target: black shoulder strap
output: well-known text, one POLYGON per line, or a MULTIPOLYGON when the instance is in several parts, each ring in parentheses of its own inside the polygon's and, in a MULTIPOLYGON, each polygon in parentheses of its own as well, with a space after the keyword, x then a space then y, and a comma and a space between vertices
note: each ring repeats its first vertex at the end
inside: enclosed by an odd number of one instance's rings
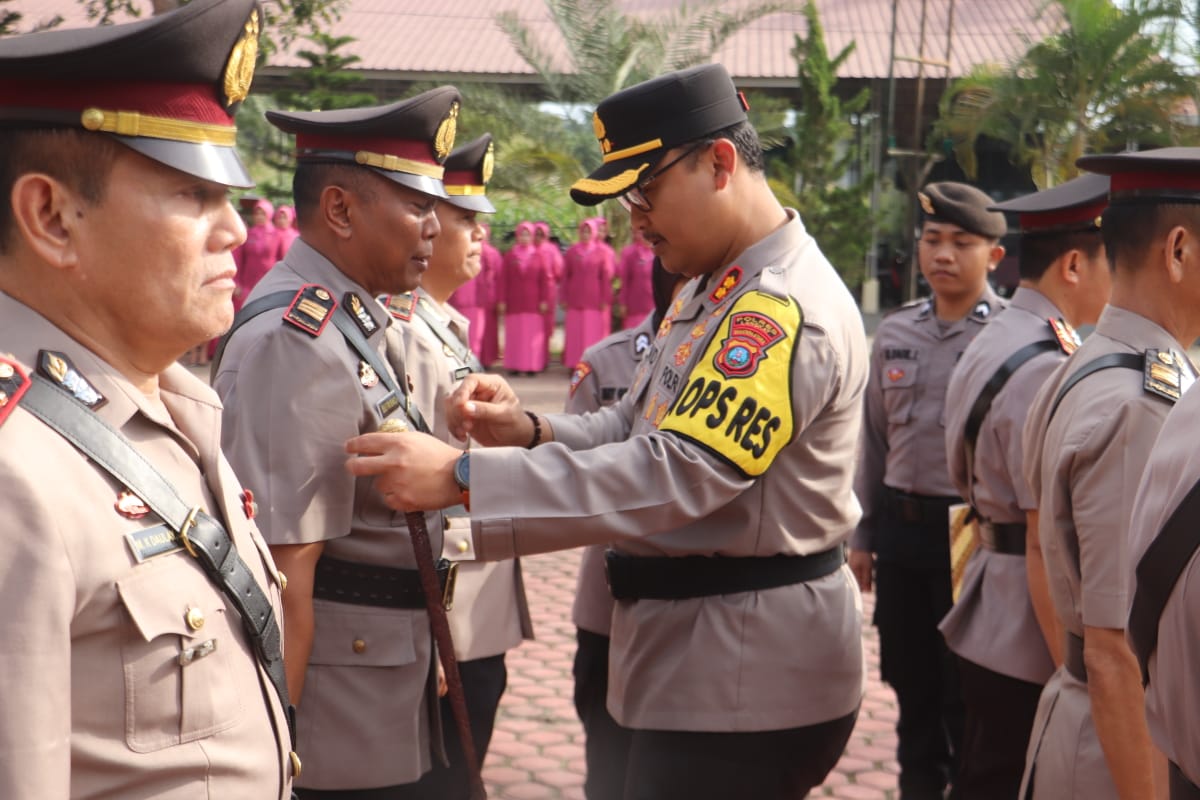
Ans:
POLYGON ((1144 354, 1126 353, 1110 353, 1098 357, 1087 363, 1070 376, 1060 389, 1054 401, 1046 421, 1047 426, 1054 416, 1065 395, 1076 385, 1081 381, 1092 374, 1101 370, 1119 367, 1144 372, 1145 364, 1144 354))
POLYGON ((1133 600, 1127 627, 1127 634, 1141 670, 1143 685, 1148 681, 1148 659, 1157 646, 1159 620, 1168 599, 1181 575, 1200 545, 1200 482, 1197 482, 1177 507, 1137 564, 1133 600))
POLYGON ((484 367, 475 355, 428 306, 429 301, 422 295, 417 298, 416 313, 429 327, 441 342, 452 351, 455 357, 473 373, 484 372, 484 367))
MULTIPOLYGON (((370 365, 400 406, 404 408, 412 428, 427 433, 429 429, 416 406, 411 402, 407 389, 400 386, 393 377, 392 373, 366 339, 343 305, 339 304, 332 317, 332 321, 361 359, 370 365)), ((231 328, 220 340, 211 365, 211 379, 215 379, 224 350, 231 337, 240 327, 263 313, 288 306, 297 294, 292 289, 266 295, 244 306, 237 314, 231 328)), ((380 411, 385 418, 390 413, 384 405, 380 411)))
POLYGON ((245 631, 287 714, 292 748, 295 744, 294 710, 290 704, 283 665, 280 631, 269 599, 237 552, 235 545, 220 522, 196 507, 189 507, 172 486, 129 440, 79 403, 36 374, 21 399, 21 406, 59 434, 142 500, 175 534, 209 579, 238 611, 245 631))
POLYGON ((295 298, 296 291, 286 290, 266 295, 251 302, 238 311, 231 327, 219 340, 210 367, 210 383, 215 381, 224 351, 233 333, 245 324, 260 315, 271 310, 287 306, 295 298))
POLYGON ((983 423, 996 397, 1012 376, 1020 367, 1039 354, 1061 349, 1058 341, 1046 339, 1033 342, 1023 347, 1009 356, 986 383, 973 403, 967 418, 964 433, 964 444, 967 467, 970 477, 968 483, 970 487, 974 485, 974 463, 977 440, 983 423))

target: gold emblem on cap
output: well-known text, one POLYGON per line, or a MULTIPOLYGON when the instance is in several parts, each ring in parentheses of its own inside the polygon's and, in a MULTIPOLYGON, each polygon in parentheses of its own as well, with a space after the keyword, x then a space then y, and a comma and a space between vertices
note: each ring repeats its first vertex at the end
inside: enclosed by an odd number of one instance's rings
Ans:
POLYGON ((482 162, 481 169, 481 176, 484 184, 489 182, 494 170, 494 147, 492 143, 489 143, 482 162))
POLYGON ((383 421, 378 430, 385 433, 399 433, 408 431, 408 427, 401 419, 388 419, 383 421))
POLYGON ((459 102, 454 102, 451 106, 446 118, 442 120, 435 135, 434 144, 435 152, 440 162, 444 160, 453 149, 456 135, 457 119, 459 112, 459 102))
POLYGON ((923 192, 919 192, 918 197, 921 207, 926 214, 935 214, 935 210, 932 202, 929 196, 923 192))
POLYGON ((253 77, 257 55, 260 27, 258 11, 254 10, 244 25, 241 37, 233 47, 226 65, 223 80, 223 89, 226 96, 226 107, 228 108, 242 101, 248 96, 253 77))
POLYGON ((598 140, 603 140, 606 136, 606 128, 597 111, 593 116, 593 127, 595 135, 598 140))

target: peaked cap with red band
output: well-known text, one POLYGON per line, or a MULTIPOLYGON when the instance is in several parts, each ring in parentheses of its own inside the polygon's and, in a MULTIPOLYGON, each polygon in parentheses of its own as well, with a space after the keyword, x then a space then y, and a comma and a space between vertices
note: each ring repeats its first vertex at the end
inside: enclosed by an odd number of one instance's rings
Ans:
POLYGON ((494 162, 493 137, 489 132, 455 149, 445 162, 444 184, 448 203, 468 210, 493 214, 496 210, 485 194, 486 186, 493 172, 494 162))
POLYGON ((622 195, 652 170, 670 150, 747 120, 748 105, 721 64, 707 64, 667 74, 615 93, 601 102, 593 115, 594 132, 600 145, 602 165, 572 185, 570 192, 573 200, 580 205, 593 206, 604 200, 622 195))
POLYGON ((1010 200, 991 206, 991 210, 1018 213, 1020 233, 1024 235, 1043 235, 1100 230, 1100 216, 1108 204, 1109 177, 1097 174, 1085 174, 1058 186, 1010 200))
POLYGON ((1077 166, 1090 172, 1110 176, 1109 205, 1200 203, 1200 147, 1171 147, 1137 152, 1084 156, 1076 161, 1077 166))
POLYGON ((231 187, 248 188, 254 184, 237 154, 234 114, 249 92, 257 54, 262 15, 255 0, 195 0, 177 10, 128 24, 50 31, 0 39, 0 128, 80 128, 109 135, 143 155, 188 174, 231 187))
POLYGON ((443 183, 444 163, 453 150, 461 97, 456 87, 444 86, 389 105, 312 112, 267 111, 266 118, 280 130, 296 135, 296 157, 299 162, 356 164, 371 169, 397 183, 438 198, 446 198, 443 183))

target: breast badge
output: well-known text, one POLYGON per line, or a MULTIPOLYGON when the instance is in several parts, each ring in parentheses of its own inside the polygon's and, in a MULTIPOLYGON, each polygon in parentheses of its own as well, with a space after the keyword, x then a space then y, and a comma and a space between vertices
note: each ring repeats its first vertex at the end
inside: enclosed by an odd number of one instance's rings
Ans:
POLYGON ((122 490, 118 495, 117 499, 114 505, 117 512, 123 517, 134 520, 141 519, 149 515, 150 509, 140 497, 128 490, 122 490))
POLYGON ((362 386, 367 389, 374 388, 379 382, 379 376, 371 365, 365 361, 360 361, 358 369, 359 380, 362 386))

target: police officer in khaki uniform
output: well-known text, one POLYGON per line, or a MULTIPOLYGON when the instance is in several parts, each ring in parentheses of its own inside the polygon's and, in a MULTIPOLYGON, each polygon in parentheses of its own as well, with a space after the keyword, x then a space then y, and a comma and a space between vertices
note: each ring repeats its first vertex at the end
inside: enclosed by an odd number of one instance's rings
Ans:
POLYGON ((530 446, 473 448, 467 456, 430 437, 413 433, 364 435, 347 444, 353 474, 373 474, 395 507, 446 506, 468 492, 476 553, 488 560, 616 541, 607 558, 613 597, 608 708, 618 724, 634 729, 625 798, 797 798, 822 781, 836 762, 853 726, 864 687, 859 596, 841 549, 858 519, 851 478, 866 378, 867 349, 860 316, 844 285, 792 210, 781 208, 766 183, 757 136, 746 119, 744 102, 721 65, 704 65, 639 84, 601 102, 592 121, 606 162, 571 191, 585 205, 621 196, 666 269, 693 277, 669 312, 625 397, 617 405, 586 416, 526 414, 506 383, 498 376, 469 375, 451 399, 450 428, 471 432, 479 443, 530 446))
POLYGON ((1079 345, 1073 326, 1094 325, 1109 296, 1110 276, 1098 222, 1107 201, 1108 178, 1087 174, 1064 185, 993 206, 1019 215, 1021 282, 1006 311, 998 316, 968 345, 950 379, 946 395, 946 453, 951 478, 958 493, 971 504, 980 536, 979 546, 966 565, 960 597, 939 626, 951 651, 957 655, 965 709, 964 737, 953 796, 981 800, 1017 798, 1028 740, 1041 689, 1056 667, 1046 643, 1058 646, 1036 535, 1037 506, 1022 473, 1021 433, 1031 401, 1047 375, 1079 345), (1039 625, 1027 578, 1027 534, 1033 539, 1028 572, 1040 589, 1040 609, 1046 622, 1045 634, 1039 625))
POLYGON ((221 333, 233 321, 233 248, 245 240, 245 228, 227 198, 228 188, 253 185, 235 150, 234 111, 250 87, 261 17, 253 0, 198 0, 177 11, 132 24, 0 39, 0 346, 0 489, 3 493, 0 693, 0 797, 18 800, 95 797, 288 797, 294 771, 279 636, 281 580, 252 520, 255 507, 219 451, 220 415, 216 395, 175 361, 194 346, 221 333))
MULTIPOLYGON (((299 782, 301 797, 403 798, 421 794, 413 787, 441 748, 430 625, 405 519, 391 510, 371 480, 356 480, 344 471, 345 438, 376 429, 386 420, 410 420, 414 408, 404 370, 392 370, 385 358, 385 331, 392 319, 375 296, 413 290, 428 266, 439 225, 434 209, 443 196, 442 164, 452 148, 460 99, 457 89, 443 87, 388 106, 324 112, 268 112, 273 125, 296 135, 298 164, 293 184, 300 238, 251 293, 216 364, 214 385, 225 403, 225 450, 264 510, 263 532, 279 565, 292 579, 284 605, 289 617, 286 657, 289 683, 297 705, 301 748, 313 753, 299 782)), ((442 550, 442 519, 435 513, 427 522, 434 553, 442 550)))
MULTIPOLYGON (((422 275, 420 290, 386 299, 395 321, 389 328, 389 358, 399 348, 398 372, 406 369, 413 386, 413 398, 435 435, 461 449, 466 443, 451 436, 446 422, 445 399, 464 376, 484 369, 468 346, 468 320, 447 302, 453 291, 479 273, 484 231, 477 215, 496 211, 484 192, 495 159, 491 134, 486 134, 452 152, 445 162, 443 181, 447 196, 436 209, 440 229, 427 272, 422 275)), ((534 635, 518 560, 490 563, 475 560, 472 550, 469 519, 461 509, 446 517, 449 525, 441 555, 456 566, 454 602, 448 614, 478 760, 485 758, 500 700, 508 682, 504 653, 534 635)), ((456 736, 446 736, 449 766, 435 765, 418 786, 425 796, 448 799, 469 797, 469 783, 464 754, 456 736)), ((442 697, 442 719, 451 719, 450 700, 442 697)))
MULTIPOLYGON (((631 732, 614 721, 606 706, 608 688, 609 635, 614 603, 606 581, 604 566, 605 545, 590 545, 581 557, 572 617, 577 630, 577 647, 573 667, 575 707, 584 729, 586 768, 584 791, 588 800, 619 800, 623 795, 631 732)), ((585 414, 616 404, 627 392, 639 365, 651 349, 655 334, 686 277, 666 272, 657 258, 652 262, 650 278, 654 308, 640 324, 613 334, 587 348, 572 374, 565 413, 585 414)))
POLYGON ((1064 663, 1043 691, 1029 746, 1024 784, 1035 798, 1149 798, 1164 787, 1154 778, 1156 755, 1147 733, 1138 665, 1124 638, 1128 609, 1130 513, 1138 483, 1164 418, 1194 376, 1194 368, 1182 353, 1200 334, 1194 207, 1185 200, 1198 175, 1194 149, 1174 149, 1081 158, 1082 168, 1111 175, 1110 203, 1101 220, 1105 246, 1114 270, 1111 302, 1088 340, 1049 377, 1036 397, 1024 431, 1025 472, 1039 501, 1039 532, 1054 609, 1064 633, 1064 663))
POLYGON ((865 512, 851 543, 851 565, 863 589, 876 588, 875 623, 879 631, 882 677, 896 690, 900 711, 897 726, 901 798, 939 798, 953 774, 964 719, 955 665, 936 627, 951 606, 948 509, 959 500, 945 460, 946 387, 961 354, 1004 304, 986 281, 1005 253, 998 240, 1006 230, 1003 214, 988 210, 993 201, 979 189, 960 183, 942 182, 926 186, 919 197, 925 215, 917 247, 920 266, 934 297, 907 305, 883 319, 874 338, 865 408, 864 436, 854 488, 865 512))

